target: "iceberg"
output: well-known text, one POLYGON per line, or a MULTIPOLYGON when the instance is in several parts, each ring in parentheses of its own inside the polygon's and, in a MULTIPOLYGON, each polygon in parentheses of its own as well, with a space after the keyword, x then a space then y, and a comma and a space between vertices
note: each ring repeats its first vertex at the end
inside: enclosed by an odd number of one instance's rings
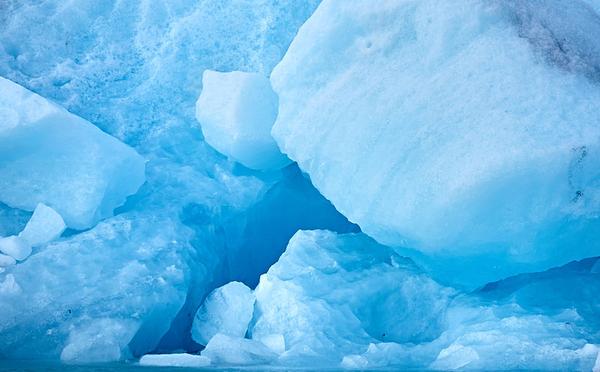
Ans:
POLYGON ((252 169, 265 170, 282 168, 290 163, 289 159, 279 151, 278 147, 271 135, 271 129, 277 116, 278 104, 278 98, 271 88, 269 80, 258 73, 247 73, 236 71, 228 73, 220 73, 215 71, 205 70, 203 76, 203 87, 202 92, 196 104, 196 118, 200 122, 205 139, 213 148, 252 169))
POLYGON ((389 1, 374 7, 371 1, 325 0, 300 30, 286 54, 271 74, 271 83, 279 98, 279 113, 272 132, 282 150, 307 173, 318 190, 363 231, 383 244, 414 249, 425 256, 420 262, 442 278, 463 285, 477 285, 521 272, 541 270, 577 259, 598 255, 599 201, 598 134, 600 91, 597 80, 600 69, 600 16, 582 1, 483 1, 467 0, 449 3, 434 1, 389 1))
POLYGON ((89 228, 102 219, 113 215, 113 210, 125 202, 126 197, 136 192, 145 180, 145 160, 131 148, 103 132, 91 124, 38 95, 0 76, 0 110, 3 119, 0 125, 0 201, 12 207, 33 211, 39 203, 44 203, 57 211, 69 227, 77 229, 89 228))

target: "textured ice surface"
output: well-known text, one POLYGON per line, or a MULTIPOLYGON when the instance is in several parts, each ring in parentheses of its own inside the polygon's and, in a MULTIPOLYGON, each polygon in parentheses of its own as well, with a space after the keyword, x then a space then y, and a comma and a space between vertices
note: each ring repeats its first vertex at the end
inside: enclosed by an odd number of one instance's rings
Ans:
POLYGON ((252 290, 242 283, 238 282, 231 282, 223 286, 218 288, 211 292, 195 316, 192 328, 192 338, 197 342, 201 344, 206 345, 212 337, 218 333, 229 336, 241 338, 245 336, 248 326, 253 314, 255 298, 252 290))
POLYGON ((204 356, 188 354, 176 354, 154 354, 144 355, 140 360, 139 364, 145 366, 152 366, 185 367, 194 368, 205 367, 210 364, 210 359, 204 356))
MULTIPOLYGON (((23 262, 0 254, 0 358, 51 358, 76 363, 142 359, 139 364, 200 367, 246 366, 453 369, 542 369, 589 370, 599 365, 599 259, 588 258, 546 271, 530 271, 596 254, 598 131, 598 0, 537 0, 525 1, 435 0, 326 1, 300 33, 283 63, 271 74, 298 29, 315 8, 318 0, 213 0, 156 2, 151 0, 48 0, 44 1, 0 0, 0 75, 42 96, 32 95, 69 118, 99 128, 81 141, 82 155, 47 159, 54 168, 38 169, 84 183, 75 166, 92 156, 87 141, 98 135, 127 144, 146 159, 146 183, 89 230, 68 229, 49 243, 40 243, 23 262), (198 95, 221 102, 208 110, 217 120, 200 123, 204 128, 223 129, 212 146, 228 143, 229 135, 259 134, 250 141, 232 142, 245 158, 269 159, 257 151, 266 147, 271 121, 269 77, 280 94, 281 115, 273 133, 306 174, 294 163, 280 170, 256 171, 224 149, 220 155, 204 140, 194 113, 198 95), (195 343, 193 321, 198 312, 219 323, 218 334, 195 343), (318 231, 297 233, 280 259, 289 239, 299 229, 327 229, 343 233, 360 231, 311 185, 310 178, 335 205, 387 248, 365 235, 318 231), (481 286, 472 293, 438 284, 432 276, 473 286, 517 272, 522 274, 481 286), (254 308, 249 289, 228 292, 234 280, 256 288, 254 308)), ((40 215, 31 217, 37 201, 27 208, 0 200, 0 237, 17 236, 23 230, 42 232, 40 215)), ((37 150, 50 133, 39 133, 20 142, 0 142, 0 164, 11 161, 23 143, 37 150)), ((83 191, 78 185, 44 177, 43 190, 83 191)), ((15 104, 0 112, 0 127, 15 123, 15 104)), ((19 167, 31 186, 36 174, 19 167)), ((72 226, 59 206, 43 201, 61 215, 72 226)), ((115 161, 96 159, 95 165, 115 165, 115 161)), ((58 221, 50 212, 43 221, 58 221)), ((69 139, 62 129, 55 138, 69 139)))
POLYGON ((20 237, 26 241, 32 246, 37 246, 54 240, 62 234, 66 227, 63 219, 55 210, 40 202, 35 209, 31 218, 28 222, 23 230, 19 234, 20 237))
POLYGON ((277 354, 270 350, 266 345, 259 341, 230 336, 221 334, 216 334, 210 341, 206 347, 202 352, 202 356, 208 357, 214 365, 262 365, 267 364, 273 361, 277 358, 277 354))
POLYGON ((217 335, 202 355, 209 356, 216 364, 300 366, 312 365, 353 368, 369 368, 388 367, 450 370, 455 369, 551 369, 588 370, 592 368, 600 351, 599 324, 592 316, 598 312, 597 286, 600 282, 596 258, 574 263, 544 272, 519 275, 487 286, 471 294, 462 294, 437 284, 409 260, 359 234, 338 235, 327 231, 301 231, 296 234, 280 260, 263 276, 256 290, 256 308, 248 333, 252 340, 217 335), (265 358, 259 355, 248 355, 246 350, 252 346, 261 349, 267 345, 277 357, 265 358))
POLYGON ((389 1, 375 6, 369 1, 327 0, 303 26, 280 64, 274 70, 270 78, 280 100, 279 115, 272 132, 283 151, 309 173, 314 184, 344 215, 381 243, 413 247, 435 258, 429 262, 436 272, 456 281, 479 283, 513 273, 544 268, 600 253, 597 239, 599 202, 599 109, 600 16, 581 1, 523 1, 493 2, 462 0, 457 2, 423 1, 389 1))
MULTIPOLYGON (((351 225, 306 181, 290 186, 293 177, 281 171, 264 177, 228 161, 204 143, 193 110, 202 86, 202 72, 206 69, 223 71, 240 70, 267 75, 284 53, 294 34, 319 1, 173 1, 159 4, 145 0, 106 1, 102 2, 49 0, 44 2, 0 1, 0 74, 60 105, 132 147, 146 159, 146 184, 110 217, 85 233, 68 229, 60 239, 41 248, 20 265, 7 267, 0 275, 0 297, 0 307, 4 315, 0 321, 0 355, 4 358, 58 358, 78 362, 137 357, 149 352, 198 351, 200 347, 191 340, 191 324, 202 299, 214 288, 238 277, 253 283, 277 258, 296 229, 322 222, 330 229, 351 225), (277 215, 279 225, 287 228, 269 235, 267 223, 276 218, 263 214, 261 223, 257 211, 274 200, 285 201, 285 194, 294 195, 294 207, 277 215), (250 265, 239 265, 236 257, 251 257, 252 244, 260 234, 276 237, 260 244, 266 248, 250 265), (305 199, 307 209, 298 207, 305 199), (88 339, 96 331, 99 336, 88 339)), ((0 202, 0 236, 17 235, 25 226, 32 213, 0 202)), ((53 176, 76 177, 69 163, 49 171, 53 176)), ((70 227, 68 216, 53 203, 44 202, 60 213, 70 227)), ((67 158, 73 162, 87 159, 85 155, 67 158)), ((8 160, 1 145, 1 162, 8 160)), ((101 165, 115 164, 110 159, 101 165)), ((56 189, 65 186, 54 182, 56 189)))
POLYGON ((430 340, 438 336, 442 328, 441 322, 451 290, 441 287, 425 275, 408 259, 399 256, 389 249, 360 234, 339 235, 326 231, 299 231, 291 240, 284 254, 262 277, 256 291, 256 309, 254 323, 249 332, 254 340, 259 340, 282 334, 285 341, 285 350, 280 359, 285 363, 303 365, 307 359, 317 363, 337 364, 344 354, 356 353, 371 342, 420 342, 430 340))
POLYGON ((39 203, 45 203, 59 212, 69 227, 81 229, 93 226, 98 220, 112 215, 114 209, 124 203, 126 197, 136 192, 144 181, 144 160, 134 150, 98 129, 90 123, 70 113, 40 96, 0 76, 0 110, 3 119, 0 123, 0 201, 10 206, 33 211, 39 203))
POLYGON ((201 262, 192 259, 197 253, 190 243, 194 233, 189 229, 159 216, 153 217, 138 215, 134 218, 116 217, 99 224, 92 230, 51 243, 22 263, 10 268, 11 272, 1 279, 7 289, 0 292, 0 356, 15 358, 55 358, 60 355, 63 360, 79 362, 117 360, 124 356, 141 355, 154 349, 184 303, 190 283, 197 280, 206 281, 215 263, 215 255, 205 254, 201 262))
POLYGON ((202 132, 207 142, 220 152, 250 168, 259 170, 280 168, 290 163, 289 159, 281 153, 271 134, 271 129, 277 116, 278 106, 278 97, 273 91, 267 78, 257 73, 246 73, 237 71, 226 73, 206 70, 203 75, 203 87, 202 92, 196 104, 196 116, 202 127, 202 132))
POLYGON ((193 106, 202 88, 201 76, 204 70, 261 72, 267 75, 283 55, 298 28, 317 6, 319 0, 204 0, 200 1, 176 0, 157 4, 154 0, 108 0, 104 1, 54 0, 39 2, 12 1, 0 3, 0 74, 34 91, 63 105, 70 111, 92 122, 108 133, 141 150, 156 153, 182 152, 190 140, 199 146, 193 106))

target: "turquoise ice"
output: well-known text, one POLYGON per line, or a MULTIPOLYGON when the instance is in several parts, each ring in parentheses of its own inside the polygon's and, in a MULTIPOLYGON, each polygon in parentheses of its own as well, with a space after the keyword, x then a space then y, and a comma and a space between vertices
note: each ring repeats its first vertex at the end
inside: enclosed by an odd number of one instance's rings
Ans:
POLYGON ((186 367, 212 369, 282 369, 565 370, 600 371, 600 219, 600 3, 596 0, 176 0, 165 2, 149 0, 0 0, 0 368, 101 368, 186 367))

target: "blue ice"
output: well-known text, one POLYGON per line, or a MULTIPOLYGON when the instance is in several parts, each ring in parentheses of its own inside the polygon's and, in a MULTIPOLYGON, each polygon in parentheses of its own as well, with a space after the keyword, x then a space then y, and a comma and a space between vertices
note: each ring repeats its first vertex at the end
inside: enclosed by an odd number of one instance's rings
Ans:
POLYGON ((377 2, 366 0, 186 0, 28 1, 0 1, 0 365, 38 359, 41 364, 171 367, 285 369, 571 370, 600 371, 600 13, 598 0, 388 0, 377 2))

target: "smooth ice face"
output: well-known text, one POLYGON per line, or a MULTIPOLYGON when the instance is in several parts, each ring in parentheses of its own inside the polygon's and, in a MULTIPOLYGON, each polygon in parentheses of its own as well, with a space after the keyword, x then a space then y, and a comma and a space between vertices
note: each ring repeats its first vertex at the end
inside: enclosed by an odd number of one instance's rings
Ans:
POLYGON ((62 234, 66 227, 66 226, 61 216, 53 209, 40 202, 35 209, 31 218, 19 236, 26 241, 32 246, 37 246, 54 240, 62 234))
POLYGON ((205 139, 209 144, 223 154, 250 168, 260 170, 281 168, 290 163, 289 159, 281 153, 270 133, 277 116, 278 104, 278 97, 272 90, 269 80, 260 74, 256 73, 234 72, 224 73, 206 70, 203 75, 203 87, 202 92, 196 104, 196 118, 200 122, 205 139))
POLYGON ((114 209, 124 203, 126 197, 136 192, 144 181, 145 160, 132 149, 97 128, 88 122, 70 113, 40 96, 0 76, 0 110, 3 119, 0 123, 0 201, 12 207, 33 211, 39 203, 47 204, 59 213, 69 227, 79 229, 91 227, 99 220, 112 215, 114 209))
POLYGON ((598 239, 600 200, 600 135, 599 37, 600 19, 593 9, 580 1, 485 2, 476 0, 442 1, 389 1, 375 5, 370 1, 326 0, 300 30, 281 63, 272 71, 271 82, 280 99, 279 114, 272 132, 283 152, 298 163, 325 197, 362 230, 384 244, 412 247, 432 258, 423 261, 445 279, 474 285, 519 272, 541 269, 600 253, 598 239))
POLYGON ((204 303, 195 315, 194 322, 192 326, 192 338, 198 343, 207 345, 210 339, 218 333, 229 336, 241 338, 245 336, 248 326, 253 314, 255 298, 254 294, 250 288, 239 282, 231 282, 223 286, 216 289, 206 298, 204 303))
POLYGON ((256 307, 255 318, 249 332, 252 338, 270 345, 277 335, 283 335, 285 353, 279 358, 282 363, 303 363, 307 360, 316 360, 320 363, 338 364, 344 355, 358 352, 371 342, 420 342, 433 339, 441 333, 443 315, 451 291, 438 285, 419 270, 411 260, 399 256, 387 247, 381 246, 362 234, 339 235, 326 231, 299 231, 290 241, 286 251, 261 279, 256 290, 256 307))

